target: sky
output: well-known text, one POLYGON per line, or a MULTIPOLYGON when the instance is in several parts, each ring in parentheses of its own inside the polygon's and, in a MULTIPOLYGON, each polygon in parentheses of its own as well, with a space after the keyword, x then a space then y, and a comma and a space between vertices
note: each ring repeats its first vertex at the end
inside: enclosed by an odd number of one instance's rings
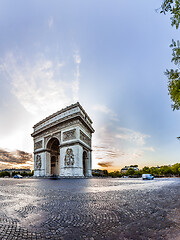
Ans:
POLYGON ((170 43, 172 39, 178 39, 179 35, 177 29, 171 27, 169 16, 160 14, 160 8, 162 1, 158 0, 86 0, 69 0, 65 1, 59 0, 31 0, 4 1, 0 0, 0 142, 0 168, 23 167, 33 168, 32 156, 33 150, 33 140, 30 135, 33 131, 33 125, 49 115, 73 103, 79 101, 92 120, 95 131, 93 135, 93 168, 113 170, 118 170, 127 165, 137 164, 141 168, 145 166, 169 165, 180 162, 180 143, 177 139, 180 134, 180 112, 171 110, 171 103, 167 87, 168 81, 163 72, 167 69, 172 68, 170 43))

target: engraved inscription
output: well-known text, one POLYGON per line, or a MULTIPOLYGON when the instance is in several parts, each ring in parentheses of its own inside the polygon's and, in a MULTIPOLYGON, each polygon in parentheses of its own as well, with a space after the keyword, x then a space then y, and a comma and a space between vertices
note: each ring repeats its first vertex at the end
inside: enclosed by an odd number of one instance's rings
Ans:
POLYGON ((74 130, 67 131, 63 133, 63 141, 66 141, 71 140, 76 138, 76 129, 72 129, 74 130))
POLYGON ((88 145, 91 146, 91 139, 80 130, 80 139, 88 145))
POLYGON ((39 141, 34 144, 34 148, 35 150, 41 148, 42 148, 42 141, 43 140, 39 141))

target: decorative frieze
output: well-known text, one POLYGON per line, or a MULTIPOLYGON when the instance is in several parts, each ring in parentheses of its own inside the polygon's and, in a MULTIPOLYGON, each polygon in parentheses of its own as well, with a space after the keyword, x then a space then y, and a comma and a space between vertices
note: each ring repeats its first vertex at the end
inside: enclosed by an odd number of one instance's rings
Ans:
POLYGON ((86 126, 82 124, 80 120, 76 119, 77 120, 71 120, 67 122, 59 124, 58 128, 57 126, 55 126, 50 128, 41 133, 40 133, 36 136, 34 138, 35 140, 41 137, 42 137, 46 136, 47 138, 47 134, 49 136, 53 133, 58 132, 59 134, 60 129, 66 128, 71 126, 79 124, 82 128, 84 128, 86 132, 88 132, 91 136, 92 134, 86 126))
POLYGON ((87 145, 91 146, 91 139, 80 130, 80 140, 81 140, 87 144, 87 145))
POLYGON ((63 141, 66 141, 76 139, 76 129, 72 129, 74 130, 70 130, 63 133, 63 141))
POLYGON ((64 159, 64 163, 66 167, 72 167, 74 164, 74 156, 72 148, 68 148, 66 151, 66 154, 64 159))
POLYGON ((42 139, 41 141, 35 142, 34 145, 34 150, 36 150, 40 148, 42 148, 42 139))

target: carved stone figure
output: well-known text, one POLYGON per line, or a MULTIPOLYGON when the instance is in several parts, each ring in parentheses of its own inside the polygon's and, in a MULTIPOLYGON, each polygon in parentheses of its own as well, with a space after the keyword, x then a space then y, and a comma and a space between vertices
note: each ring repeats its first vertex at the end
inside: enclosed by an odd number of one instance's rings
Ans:
POLYGON ((42 156, 38 155, 36 157, 35 165, 35 169, 40 170, 41 168, 41 157, 42 156))
POLYGON ((74 157, 73 150, 70 148, 69 147, 66 151, 65 159, 64 160, 65 166, 73 166, 74 164, 74 157))

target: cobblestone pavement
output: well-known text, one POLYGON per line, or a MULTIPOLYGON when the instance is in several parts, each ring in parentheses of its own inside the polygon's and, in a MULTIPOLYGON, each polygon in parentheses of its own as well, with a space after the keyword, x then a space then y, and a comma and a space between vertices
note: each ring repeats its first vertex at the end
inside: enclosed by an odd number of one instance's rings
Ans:
POLYGON ((102 239, 108 239, 112 240, 119 239, 145 239, 143 240, 152 239, 180 239, 180 179, 159 179, 151 181, 144 181, 140 179, 63 179, 59 180, 41 179, 0 179, 0 239, 62 239, 66 240, 81 239, 91 240, 102 239))

